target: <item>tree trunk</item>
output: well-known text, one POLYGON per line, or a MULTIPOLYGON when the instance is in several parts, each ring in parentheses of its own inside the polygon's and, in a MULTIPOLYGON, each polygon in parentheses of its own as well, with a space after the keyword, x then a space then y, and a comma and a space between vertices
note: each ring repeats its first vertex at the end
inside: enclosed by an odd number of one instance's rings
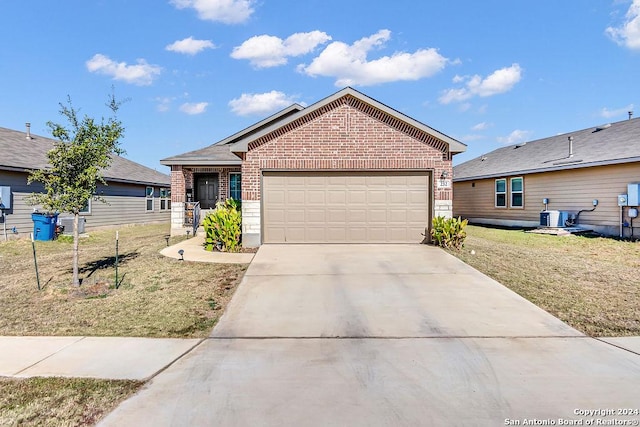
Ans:
POLYGON ((73 286, 78 287, 80 286, 78 266, 79 248, 79 215, 77 212, 74 216, 73 244, 73 286))

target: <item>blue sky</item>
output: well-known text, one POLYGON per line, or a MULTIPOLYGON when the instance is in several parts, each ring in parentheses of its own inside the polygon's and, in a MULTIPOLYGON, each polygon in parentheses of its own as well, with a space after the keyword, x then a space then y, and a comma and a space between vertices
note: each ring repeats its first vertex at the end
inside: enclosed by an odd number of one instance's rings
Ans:
POLYGON ((295 102, 308 106, 348 85, 468 145, 468 152, 455 157, 456 164, 500 147, 628 118, 627 111, 640 108, 640 0, 521 1, 495 0, 444 1, 276 0, 24 0, 18 1, 0 0, 0 127, 22 130, 25 122, 31 122, 33 133, 49 136, 46 121, 62 122, 58 104, 69 96, 84 114, 97 117, 110 113, 104 105, 113 85, 118 99, 129 99, 118 114, 127 131, 121 143, 130 159, 167 173, 169 169, 159 164, 160 159, 210 145, 295 102))

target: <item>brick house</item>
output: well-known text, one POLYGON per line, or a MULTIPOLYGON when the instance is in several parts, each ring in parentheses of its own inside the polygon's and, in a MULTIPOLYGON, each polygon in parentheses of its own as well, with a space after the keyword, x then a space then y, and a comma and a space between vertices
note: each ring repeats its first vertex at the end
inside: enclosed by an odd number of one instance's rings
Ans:
POLYGON ((374 243, 401 242, 422 242, 428 231, 433 216, 452 216, 452 156, 466 150, 465 145, 349 87, 305 108, 295 104, 209 147, 164 159, 160 163, 171 167, 172 197, 172 232, 182 233, 186 201, 199 201, 204 209, 213 208, 216 201, 231 197, 242 200, 244 246, 255 246, 265 243, 369 242, 374 243))

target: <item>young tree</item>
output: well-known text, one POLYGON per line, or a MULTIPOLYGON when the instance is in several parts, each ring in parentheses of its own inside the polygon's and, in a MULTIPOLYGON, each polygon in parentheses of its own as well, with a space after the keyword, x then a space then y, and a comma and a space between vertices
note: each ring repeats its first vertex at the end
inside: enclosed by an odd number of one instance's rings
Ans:
POLYGON ((44 192, 30 194, 29 199, 31 204, 40 204, 48 212, 67 212, 74 215, 73 251, 73 286, 79 286, 78 265, 79 234, 78 230, 79 214, 87 205, 91 198, 106 202, 102 197, 95 194, 98 182, 107 185, 102 174, 111 165, 112 155, 122 155, 123 151, 119 146, 119 139, 124 135, 124 129, 117 117, 117 112, 121 104, 112 93, 107 104, 113 115, 107 120, 103 118, 99 122, 85 115, 81 120, 78 116, 79 111, 74 108, 69 97, 66 105, 60 104, 60 114, 66 118, 69 127, 49 121, 47 125, 50 129, 54 137, 58 139, 54 144, 54 148, 47 153, 49 167, 31 172, 28 178, 28 183, 39 182, 44 185, 44 192))

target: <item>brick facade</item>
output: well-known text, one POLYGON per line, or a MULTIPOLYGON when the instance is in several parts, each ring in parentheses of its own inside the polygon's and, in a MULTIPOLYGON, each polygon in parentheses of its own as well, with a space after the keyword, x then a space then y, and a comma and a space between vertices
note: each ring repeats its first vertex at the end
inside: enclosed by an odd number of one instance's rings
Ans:
POLYGON ((444 170, 448 173, 448 177, 452 177, 452 163, 445 144, 432 143, 427 135, 410 135, 403 129, 399 129, 384 122, 384 118, 374 117, 354 107, 347 100, 311 121, 301 122, 289 131, 270 139, 269 135, 251 144, 242 165, 242 190, 243 200, 259 201, 261 192, 260 186, 262 170, 391 170, 434 170, 434 200, 439 201, 452 200, 452 188, 438 188, 437 182, 444 170))

